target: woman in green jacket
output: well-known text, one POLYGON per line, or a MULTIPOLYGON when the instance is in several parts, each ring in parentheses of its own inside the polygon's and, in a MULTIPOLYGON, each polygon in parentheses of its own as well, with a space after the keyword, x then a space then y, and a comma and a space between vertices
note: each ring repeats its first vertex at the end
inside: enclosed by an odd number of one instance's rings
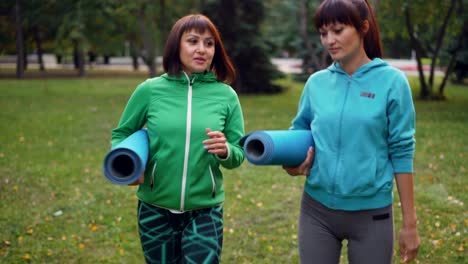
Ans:
POLYGON ((137 181, 138 213, 139 232, 144 253, 147 263, 218 263, 220 259, 223 233, 223 204, 224 198, 223 177, 220 166, 230 169, 240 166, 244 158, 244 153, 238 142, 244 134, 243 114, 237 95, 229 85, 235 78, 235 70, 226 53, 217 28, 205 15, 188 15, 177 21, 169 34, 164 52, 163 66, 166 73, 158 77, 146 80, 139 85, 131 96, 122 114, 119 124, 112 132, 112 146, 117 145, 127 137, 146 125, 148 133, 150 149, 148 162, 144 175, 137 181))

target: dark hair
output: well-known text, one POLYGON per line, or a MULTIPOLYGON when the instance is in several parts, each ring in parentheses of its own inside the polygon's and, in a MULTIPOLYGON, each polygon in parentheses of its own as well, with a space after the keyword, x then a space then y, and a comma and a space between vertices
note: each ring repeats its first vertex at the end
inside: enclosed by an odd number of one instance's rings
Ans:
POLYGON ((236 72, 233 65, 226 52, 218 30, 211 20, 206 16, 199 14, 195 14, 193 15, 188 15, 181 18, 174 24, 168 36, 165 47, 163 57, 163 68, 168 74, 177 75, 182 69, 182 64, 180 60, 180 42, 183 34, 192 30, 202 33, 208 30, 213 35, 215 42, 215 51, 212 63, 210 66, 210 70, 212 70, 218 80, 230 84, 235 80, 236 72))
POLYGON ((316 29, 319 30, 323 25, 327 25, 335 23, 340 23, 354 26, 358 32, 360 32, 364 40, 364 48, 367 55, 370 59, 383 57, 382 43, 381 42, 378 26, 374 13, 368 1, 366 0, 325 0, 320 5, 316 11, 314 17, 314 21, 316 29), (363 31, 363 24, 366 19, 369 23, 369 29, 365 34, 363 31))

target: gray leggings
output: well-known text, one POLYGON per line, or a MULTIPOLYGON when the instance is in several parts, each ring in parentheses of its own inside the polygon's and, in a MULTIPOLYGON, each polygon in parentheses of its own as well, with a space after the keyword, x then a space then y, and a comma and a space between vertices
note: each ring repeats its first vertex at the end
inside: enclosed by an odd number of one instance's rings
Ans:
POLYGON ((327 208, 304 192, 301 203, 298 232, 299 244, 300 263, 305 264, 311 263, 328 264, 335 264, 340 262, 341 249, 343 240, 348 240, 348 259, 350 264, 357 263, 361 264, 392 263, 394 235, 393 226, 393 213, 391 205, 383 208, 370 210, 352 211, 335 210, 327 208))

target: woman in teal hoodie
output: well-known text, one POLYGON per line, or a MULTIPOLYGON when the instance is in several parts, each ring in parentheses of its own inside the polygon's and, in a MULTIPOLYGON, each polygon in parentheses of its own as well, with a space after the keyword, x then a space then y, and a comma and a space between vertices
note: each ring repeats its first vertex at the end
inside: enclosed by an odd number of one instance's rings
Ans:
POLYGON ((348 240, 348 258, 350 263, 392 263, 394 237, 392 200, 393 182, 395 178, 402 209, 402 225, 399 235, 399 249, 402 260, 407 263, 416 257, 420 241, 418 233, 413 190, 413 164, 415 141, 415 114, 410 88, 405 75, 382 60, 381 42, 375 17, 367 0, 324 0, 316 11, 314 21, 324 47, 329 53, 334 62, 326 69, 315 73, 307 80, 299 105, 297 115, 292 123, 292 129, 310 129, 316 145, 309 150, 306 160, 298 167, 283 167, 291 175, 307 175, 301 205, 298 234, 301 263, 339 263, 342 241, 348 240))
POLYGON ((168 37, 163 58, 163 66, 166 73, 156 78, 148 79, 139 85, 129 99, 118 125, 112 132, 112 146, 116 145, 133 133, 146 125, 149 139, 149 159, 144 175, 134 184, 138 185, 138 223, 140 237, 145 258, 147 263, 218 263, 220 259, 223 235, 223 204, 224 198, 223 177, 220 166, 230 169, 240 166, 244 158, 244 153, 238 142, 244 134, 244 128, 242 110, 236 93, 229 85, 235 79, 235 71, 226 53, 218 31, 212 22, 204 15, 190 15, 182 18, 175 23, 168 37))

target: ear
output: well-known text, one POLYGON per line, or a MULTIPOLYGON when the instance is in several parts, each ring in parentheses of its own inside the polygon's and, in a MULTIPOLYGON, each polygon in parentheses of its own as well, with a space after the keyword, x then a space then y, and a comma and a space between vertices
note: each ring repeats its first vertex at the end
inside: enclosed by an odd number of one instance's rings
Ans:
POLYGON ((368 21, 367 19, 363 21, 362 25, 362 29, 361 31, 362 35, 366 35, 368 33, 370 25, 369 23, 369 19, 368 21))

